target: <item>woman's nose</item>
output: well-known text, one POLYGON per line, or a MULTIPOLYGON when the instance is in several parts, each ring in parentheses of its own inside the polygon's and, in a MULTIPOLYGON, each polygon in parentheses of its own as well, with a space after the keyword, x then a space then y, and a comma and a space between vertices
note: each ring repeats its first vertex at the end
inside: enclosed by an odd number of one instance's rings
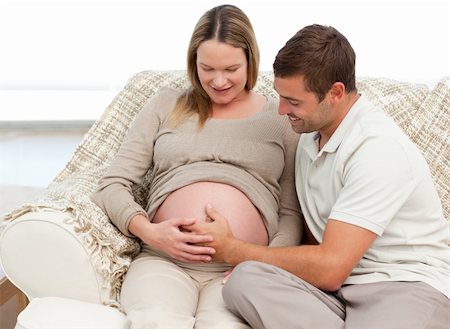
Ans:
POLYGON ((226 78, 224 74, 220 72, 217 72, 214 77, 213 82, 213 83, 215 87, 221 87, 225 85, 226 83, 226 78))

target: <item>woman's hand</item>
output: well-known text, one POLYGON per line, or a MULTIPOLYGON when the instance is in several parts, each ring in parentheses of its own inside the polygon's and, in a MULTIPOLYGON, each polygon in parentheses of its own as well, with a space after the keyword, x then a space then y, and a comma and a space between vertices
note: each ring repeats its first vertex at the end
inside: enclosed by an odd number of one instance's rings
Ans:
POLYGON ((212 238, 210 235, 194 233, 185 228, 195 224, 196 218, 172 218, 159 223, 151 223, 144 215, 137 215, 130 220, 129 231, 140 238, 143 242, 166 253, 173 258, 188 263, 197 263, 208 262, 212 259, 211 256, 215 251, 213 248, 201 245, 211 242, 212 238))

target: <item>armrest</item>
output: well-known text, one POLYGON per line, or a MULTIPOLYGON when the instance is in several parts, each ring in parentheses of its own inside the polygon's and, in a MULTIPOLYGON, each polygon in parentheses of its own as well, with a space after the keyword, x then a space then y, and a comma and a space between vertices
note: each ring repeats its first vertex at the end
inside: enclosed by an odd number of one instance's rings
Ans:
POLYGON ((45 297, 49 296, 70 298, 87 302, 100 303, 109 300, 110 291, 104 283, 102 276, 97 273, 89 252, 81 241, 79 236, 75 232, 73 226, 66 221, 73 215, 66 212, 29 212, 7 224, 0 237, 0 259, 5 273, 9 280, 27 295, 30 300, 36 297, 45 297))

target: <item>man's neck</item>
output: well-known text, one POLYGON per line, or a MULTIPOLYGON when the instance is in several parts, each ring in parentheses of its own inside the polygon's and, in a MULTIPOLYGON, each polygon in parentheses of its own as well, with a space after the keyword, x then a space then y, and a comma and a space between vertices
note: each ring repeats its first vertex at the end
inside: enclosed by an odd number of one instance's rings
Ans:
POLYGON ((340 106, 336 107, 337 114, 336 118, 332 124, 328 127, 319 131, 318 146, 320 151, 323 147, 328 141, 344 119, 350 110, 359 98, 361 94, 355 93, 349 93, 340 105, 340 106))

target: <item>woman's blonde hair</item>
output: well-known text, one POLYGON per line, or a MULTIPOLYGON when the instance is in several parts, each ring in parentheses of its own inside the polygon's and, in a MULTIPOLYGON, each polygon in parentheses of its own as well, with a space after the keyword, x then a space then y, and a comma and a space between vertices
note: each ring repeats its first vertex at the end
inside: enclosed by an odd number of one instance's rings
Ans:
POLYGON ((254 31, 251 22, 245 13, 237 7, 232 5, 220 5, 209 10, 201 16, 195 27, 189 43, 187 58, 187 72, 191 87, 184 93, 180 96, 170 117, 170 121, 175 125, 179 124, 185 119, 196 113, 198 114, 199 121, 198 123, 201 128, 210 116, 211 108, 211 102, 210 98, 203 88, 198 76, 197 65, 197 50, 202 42, 214 39, 225 43, 234 47, 243 49, 246 55, 248 65, 247 72, 247 81, 245 89, 249 91, 252 90, 256 83, 258 75, 260 55, 254 31))

